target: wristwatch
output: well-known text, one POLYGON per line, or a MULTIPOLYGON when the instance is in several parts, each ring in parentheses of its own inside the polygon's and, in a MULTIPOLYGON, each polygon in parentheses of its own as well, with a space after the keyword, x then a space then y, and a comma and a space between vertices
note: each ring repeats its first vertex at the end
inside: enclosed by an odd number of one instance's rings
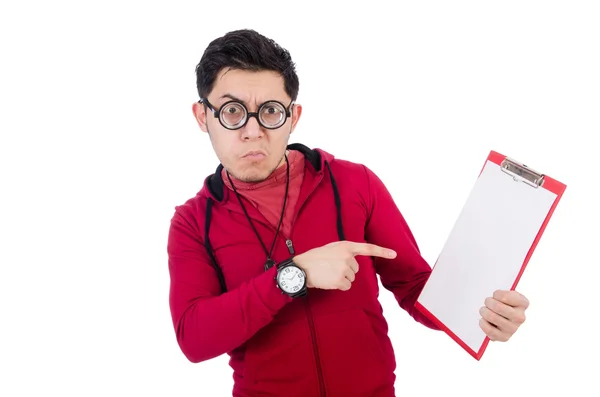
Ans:
POLYGON ((306 273, 298 265, 294 263, 293 258, 290 258, 277 265, 277 273, 275 277, 278 289, 281 289, 282 293, 286 294, 293 298, 302 296, 307 293, 307 288, 306 273))

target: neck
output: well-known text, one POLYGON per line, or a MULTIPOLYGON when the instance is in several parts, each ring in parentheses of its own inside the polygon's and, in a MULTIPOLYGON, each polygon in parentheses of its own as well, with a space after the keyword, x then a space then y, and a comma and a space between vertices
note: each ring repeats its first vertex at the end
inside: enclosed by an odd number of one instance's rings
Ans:
POLYGON ((282 156, 282 157, 279 164, 278 163, 277 169, 284 165, 285 163, 286 165, 286 161, 285 157, 286 156, 289 156, 289 150, 286 150, 285 152, 285 156, 284 156, 282 156))

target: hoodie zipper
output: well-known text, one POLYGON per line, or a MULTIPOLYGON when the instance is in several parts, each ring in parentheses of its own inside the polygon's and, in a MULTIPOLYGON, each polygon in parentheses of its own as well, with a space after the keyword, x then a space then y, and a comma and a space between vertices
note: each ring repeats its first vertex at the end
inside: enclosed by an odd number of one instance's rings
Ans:
MULTIPOLYGON (((320 393, 320 397, 326 397, 326 391, 318 346, 314 321, 312 313, 308 299, 308 295, 302 297, 308 320, 312 343, 318 378, 320 393)), ((302 202, 297 203, 298 207, 294 215, 292 222, 292 231, 295 224, 296 219, 308 197, 310 197, 322 180, 322 175, 318 175, 309 193, 302 202)), ((286 244, 291 255, 295 255, 295 252, 291 238, 286 240, 286 244)))
MULTIPOLYGON (((303 299, 304 305, 307 315, 311 337, 311 338, 318 377, 320 392, 321 397, 326 397, 326 391, 323 377, 323 373, 321 363, 320 356, 318 348, 315 328, 314 321, 308 300, 308 296, 304 296, 303 299)), ((288 250, 291 255, 294 255, 295 253, 291 239, 287 239, 286 243, 288 250)))
MULTIPOLYGON (((326 397, 326 391, 324 382, 320 356, 317 343, 314 321, 308 300, 307 301, 308 296, 304 296, 303 299, 309 325, 314 356, 315 359, 319 383, 320 393, 321 397, 326 397)), ((291 239, 287 239, 286 242, 287 247, 290 254, 294 256, 295 252, 293 247, 293 243, 291 239)))
MULTIPOLYGON (((307 295, 306 295, 300 299, 303 299, 310 330, 314 356, 317 370, 320 393, 320 397, 326 397, 326 391, 318 346, 314 322, 307 295)), ((291 231, 293 228, 297 217, 308 197, 310 197, 323 179, 323 175, 317 175, 317 180, 314 181, 310 191, 302 202, 299 201, 292 220, 291 231)), ((285 243, 291 256, 295 254, 295 252, 291 238, 287 238, 280 233, 279 234, 285 239, 285 243)), ((263 215, 262 220, 257 220, 267 226, 272 226, 263 215)), ((292 233, 290 230, 290 237, 292 233)))
POLYGON ((312 313, 309 303, 306 295, 304 298, 304 302, 310 329, 312 342, 316 365, 319 383, 320 391, 320 397, 326 397, 326 391, 323 377, 323 373, 321 363, 319 351, 318 349, 316 335, 312 313))

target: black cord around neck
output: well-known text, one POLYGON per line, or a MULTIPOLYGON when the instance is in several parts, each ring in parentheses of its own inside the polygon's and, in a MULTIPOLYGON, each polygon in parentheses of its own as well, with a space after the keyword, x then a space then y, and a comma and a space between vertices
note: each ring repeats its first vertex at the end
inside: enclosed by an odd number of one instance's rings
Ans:
POLYGON ((285 210, 288 198, 290 179, 290 167, 288 158, 286 154, 284 154, 286 165, 286 186, 282 209, 281 215, 279 221, 274 239, 269 251, 260 237, 260 235, 254 225, 241 199, 241 197, 234 185, 229 172, 226 172, 228 179, 250 225, 264 250, 267 257, 265 267, 265 271, 274 264, 274 263, 271 257, 274 249, 285 214, 285 210))

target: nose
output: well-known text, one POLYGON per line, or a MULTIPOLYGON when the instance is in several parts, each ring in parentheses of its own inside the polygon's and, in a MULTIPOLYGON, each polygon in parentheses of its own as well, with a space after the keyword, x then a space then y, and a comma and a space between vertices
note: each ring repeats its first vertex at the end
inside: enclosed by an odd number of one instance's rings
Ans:
POLYGON ((262 128, 255 117, 249 117, 249 119, 245 126, 242 129, 242 139, 247 140, 260 139, 264 133, 262 128))

